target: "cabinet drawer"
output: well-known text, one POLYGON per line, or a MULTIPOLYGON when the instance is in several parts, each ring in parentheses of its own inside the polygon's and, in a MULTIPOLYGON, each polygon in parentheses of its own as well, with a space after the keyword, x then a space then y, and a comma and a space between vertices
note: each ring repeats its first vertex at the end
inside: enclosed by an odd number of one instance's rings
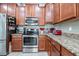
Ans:
POLYGON ((22 39, 22 35, 20 34, 12 34, 12 39, 22 39))
POLYGON ((18 37, 14 38, 11 39, 13 40, 22 40, 22 38, 18 37))
POLYGON ((14 38, 18 38, 16 37, 20 38, 23 36, 15 35, 13 36, 11 37, 14 38))

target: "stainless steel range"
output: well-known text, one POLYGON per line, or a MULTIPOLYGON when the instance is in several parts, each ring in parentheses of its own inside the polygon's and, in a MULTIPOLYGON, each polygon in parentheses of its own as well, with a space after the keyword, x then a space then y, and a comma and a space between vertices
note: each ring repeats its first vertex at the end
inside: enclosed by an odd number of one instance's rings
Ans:
POLYGON ((39 26, 26 26, 24 27, 23 40, 23 52, 38 52, 38 42, 39 30, 39 26))
POLYGON ((23 52, 38 52, 38 36, 37 35, 33 36, 35 35, 23 35, 23 52))
POLYGON ((23 40, 23 52, 38 52, 38 39, 39 31, 39 27, 37 25, 36 27, 34 26, 30 27, 32 26, 26 26, 24 27, 23 40), (33 28, 34 27, 36 28, 33 28))

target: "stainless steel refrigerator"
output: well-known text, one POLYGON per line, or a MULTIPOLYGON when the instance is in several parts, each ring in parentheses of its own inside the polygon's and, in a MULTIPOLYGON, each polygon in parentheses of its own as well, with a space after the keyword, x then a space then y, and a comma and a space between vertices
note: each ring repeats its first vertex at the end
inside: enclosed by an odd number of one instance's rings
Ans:
POLYGON ((8 29, 7 22, 8 24, 7 19, 7 15, 4 13, 0 13, 0 55, 7 55, 9 52, 9 44, 8 33, 8 29))

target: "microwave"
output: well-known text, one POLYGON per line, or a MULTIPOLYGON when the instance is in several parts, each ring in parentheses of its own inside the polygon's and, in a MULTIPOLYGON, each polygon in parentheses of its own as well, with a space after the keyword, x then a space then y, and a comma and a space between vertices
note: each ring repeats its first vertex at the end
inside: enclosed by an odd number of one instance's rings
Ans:
POLYGON ((38 18, 36 17, 26 17, 25 20, 25 25, 29 26, 30 25, 38 25, 38 18))

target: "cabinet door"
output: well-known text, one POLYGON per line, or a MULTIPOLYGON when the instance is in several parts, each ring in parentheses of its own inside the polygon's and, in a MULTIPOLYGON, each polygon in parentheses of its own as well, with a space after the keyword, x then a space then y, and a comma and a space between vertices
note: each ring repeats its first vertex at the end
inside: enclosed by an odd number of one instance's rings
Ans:
POLYGON ((25 7, 25 17, 31 17, 31 5, 27 4, 25 7))
POLYGON ((48 23, 52 23, 53 19, 53 4, 47 4, 46 7, 46 17, 44 18, 46 18, 45 22, 48 23))
POLYGON ((18 25, 24 25, 25 16, 24 13, 25 12, 24 7, 19 7, 19 22, 20 24, 18 25))
POLYGON ((37 5, 39 4, 36 4, 35 7, 35 17, 38 17, 39 21, 39 25, 45 25, 45 8, 42 8, 37 5))
POLYGON ((15 10, 16 12, 16 4, 14 3, 9 3, 8 6, 8 15, 11 16, 15 17, 15 12, 16 14, 15 10))
POLYGON ((53 8, 54 18, 53 23, 58 23, 60 20, 60 4, 59 3, 55 3, 53 4, 53 8))
POLYGON ((60 51, 60 47, 61 49, 60 45, 61 46, 59 43, 52 39, 51 43, 52 43, 57 50, 60 51))
POLYGON ((31 4, 30 7, 30 9, 31 17, 35 17, 35 4, 31 4))
POLYGON ((46 46, 46 50, 49 56, 51 56, 51 45, 52 45, 50 41, 50 38, 48 37, 46 37, 46 41, 45 46, 46 46))
POLYGON ((48 55, 51 56, 51 52, 52 46, 51 42, 48 42, 48 55))
POLYGON ((39 39, 39 51, 44 51, 45 49, 45 40, 44 36, 40 36, 39 39))
POLYGON ((25 17, 24 14, 25 10, 24 12, 24 7, 18 7, 17 5, 16 10, 16 24, 19 25, 24 25, 24 21, 25 17))
POLYGON ((12 51, 22 51, 22 40, 20 39, 13 39, 12 42, 12 51))
POLYGON ((19 25, 19 9, 20 8, 16 7, 16 25, 19 25))
POLYGON ((0 14, 1 12, 1 2, 0 4, 0 14))
POLYGON ((74 54, 73 54, 63 47, 61 49, 61 55, 64 56, 74 56, 74 54))
POLYGON ((48 50, 49 46, 48 43, 49 45, 48 37, 44 38, 46 39, 45 48, 48 53, 49 48, 48 50))
POLYGON ((37 3, 35 6, 35 17, 38 17, 39 18, 41 11, 41 9, 38 5, 37 3))
POLYGON ((40 12, 39 21, 39 25, 45 25, 45 8, 40 8, 40 12))
POLYGON ((77 17, 79 17, 79 3, 76 3, 77 7, 76 5, 77 11, 77 17))
POLYGON ((76 4, 74 3, 61 3, 60 6, 60 21, 66 20, 71 18, 76 17, 76 4))
POLYGON ((60 52, 52 45, 51 56, 60 56, 60 52))
POLYGON ((2 13, 6 13, 7 15, 7 4, 5 3, 1 3, 0 13, 1 12, 2 13))
POLYGON ((55 45, 54 45, 57 50, 60 51, 60 43, 59 45, 56 41, 55 45))

